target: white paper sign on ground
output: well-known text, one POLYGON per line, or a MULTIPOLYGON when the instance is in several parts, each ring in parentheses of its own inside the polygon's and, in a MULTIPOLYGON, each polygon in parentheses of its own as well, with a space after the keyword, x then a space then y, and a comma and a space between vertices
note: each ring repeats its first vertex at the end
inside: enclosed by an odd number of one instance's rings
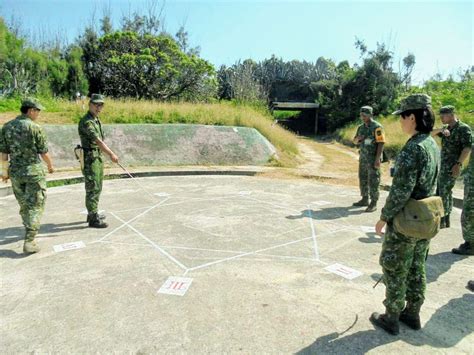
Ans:
POLYGON ((77 249, 83 248, 86 246, 84 242, 82 241, 78 241, 76 242, 66 243, 64 244, 56 245, 53 247, 55 252, 60 252, 77 249))
POLYGON ((158 291, 158 293, 165 294, 173 295, 184 296, 191 284, 193 280, 192 278, 176 277, 170 276, 158 291))
POLYGON ((329 271, 345 278, 351 280, 362 275, 362 273, 358 271, 348 267, 341 264, 336 263, 329 266, 325 267, 325 270, 329 271))
POLYGON ((360 227, 363 232, 368 233, 375 233, 375 227, 373 226, 362 226, 360 227))
POLYGON ((315 201, 310 204, 312 205, 319 206, 323 206, 331 204, 332 203, 327 201, 321 200, 319 201, 315 201))
POLYGON ((239 195, 250 195, 251 193, 251 191, 241 191, 240 190, 239 195))

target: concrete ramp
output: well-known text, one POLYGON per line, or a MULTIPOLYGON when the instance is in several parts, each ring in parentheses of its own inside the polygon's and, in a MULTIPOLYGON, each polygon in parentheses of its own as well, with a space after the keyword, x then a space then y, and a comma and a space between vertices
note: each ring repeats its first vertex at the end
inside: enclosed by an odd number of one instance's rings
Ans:
MULTIPOLYGON (((254 128, 242 127, 216 126, 177 124, 135 124, 127 125, 104 125, 105 141, 119 156, 125 164, 138 166, 157 165, 238 165, 265 165, 276 152, 274 146, 254 128)), ((80 143, 76 125, 43 125, 48 138, 50 152, 53 157, 56 167, 61 168, 78 167, 73 150, 76 145, 80 143)))

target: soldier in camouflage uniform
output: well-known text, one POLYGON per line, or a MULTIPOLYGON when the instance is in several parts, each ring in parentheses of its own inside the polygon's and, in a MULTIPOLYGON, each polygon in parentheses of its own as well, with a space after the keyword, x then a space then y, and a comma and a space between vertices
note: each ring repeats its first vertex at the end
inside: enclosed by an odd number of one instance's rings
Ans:
POLYGON ((452 190, 455 184, 457 178, 460 174, 463 162, 470 153, 472 142, 472 136, 470 127, 457 119, 454 106, 449 105, 441 107, 440 112, 441 120, 445 126, 443 128, 433 130, 432 135, 441 137, 442 142, 441 157, 441 169, 438 186, 439 197, 442 197, 445 211, 445 215, 442 220, 441 224, 441 228, 450 228, 450 214, 452 210, 453 203, 452 190))
POLYGON ((386 296, 384 303, 387 311, 383 314, 374 313, 370 318, 371 322, 392 334, 399 334, 399 320, 416 330, 421 328, 419 312, 424 300, 426 285, 425 263, 430 241, 423 239, 415 239, 397 232, 393 227, 393 219, 403 208, 411 197, 418 200, 435 195, 438 176, 438 166, 440 159, 438 146, 430 134, 434 123, 434 116, 431 106, 431 98, 424 94, 413 94, 401 101, 401 108, 393 114, 400 114, 400 121, 403 131, 411 137, 402 149, 396 161, 393 182, 385 205, 382 210, 380 219, 376 225, 376 233, 382 236, 382 229, 387 225, 380 258, 380 262, 383 272, 383 278, 386 289, 386 296))
POLYGON ((362 199, 352 205, 357 206, 368 206, 365 212, 371 212, 375 211, 379 195, 380 175, 381 177, 380 168, 381 160, 385 138, 382 125, 373 119, 373 109, 369 106, 363 106, 360 110, 360 117, 364 123, 359 126, 353 141, 355 144, 360 145, 359 170, 359 183, 362 199), (370 196, 370 205, 369 203, 370 196))
POLYGON ((25 230, 25 240, 23 248, 23 253, 35 253, 40 251, 35 239, 40 227, 40 220, 44 210, 46 195, 46 184, 44 167, 39 156, 46 162, 49 171, 51 174, 54 170, 48 151, 47 140, 42 128, 36 122, 43 107, 37 100, 29 98, 23 101, 20 109, 22 114, 4 125, 0 135, 0 150, 2 157, 2 180, 6 182, 10 177, 14 194, 20 206, 20 213, 25 230))
POLYGON ((474 144, 471 149, 471 154, 469 163, 464 180, 464 190, 463 207, 461 219, 462 231, 463 239, 466 241, 457 248, 452 249, 452 253, 463 255, 474 255, 474 144))
POLYGON ((104 95, 92 94, 89 104, 89 112, 79 121, 78 130, 84 155, 84 160, 83 173, 85 180, 85 187, 86 193, 85 202, 88 213, 87 220, 89 227, 98 228, 105 228, 109 225, 102 220, 106 217, 98 215, 98 208, 99 200, 102 189, 104 169, 103 162, 103 153, 107 154, 113 162, 118 163, 118 158, 115 154, 104 142, 104 135, 99 117, 98 117, 103 108, 104 102, 104 95))

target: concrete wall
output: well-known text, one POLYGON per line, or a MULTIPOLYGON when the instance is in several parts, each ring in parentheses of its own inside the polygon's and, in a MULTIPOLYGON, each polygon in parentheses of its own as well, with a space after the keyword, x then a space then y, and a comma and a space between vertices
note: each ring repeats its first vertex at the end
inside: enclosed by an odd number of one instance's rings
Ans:
MULTIPOLYGON (((131 125, 104 125, 105 143, 115 151, 124 164, 137 166, 152 165, 265 165, 276 152, 272 144, 256 130, 252 128, 242 127, 214 126, 175 124, 135 124, 131 125)), ((78 167, 73 150, 76 145, 80 143, 76 125, 43 125, 44 129, 48 137, 49 149, 57 168, 78 167)))

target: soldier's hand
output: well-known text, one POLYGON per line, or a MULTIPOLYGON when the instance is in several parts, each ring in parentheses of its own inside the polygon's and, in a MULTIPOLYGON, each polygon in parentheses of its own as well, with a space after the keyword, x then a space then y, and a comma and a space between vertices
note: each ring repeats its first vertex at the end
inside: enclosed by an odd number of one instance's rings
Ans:
POLYGON ((376 234, 380 236, 383 236, 384 234, 383 230, 386 225, 386 222, 381 220, 380 220, 376 223, 375 230, 376 234))
POLYGON ((442 134, 446 137, 449 137, 450 136, 450 132, 448 128, 447 130, 446 128, 442 130, 442 134))
POLYGON ((113 153, 110 155, 110 159, 113 161, 111 162, 118 163, 118 156, 113 153))
POLYGON ((53 166, 49 166, 48 168, 48 172, 52 174, 52 172, 53 174, 55 170, 53 166))
POLYGON ((2 175, 2 182, 7 183, 8 179, 9 181, 9 177, 7 174, 6 176, 2 175))
POLYGON ((374 167, 375 169, 379 169, 381 165, 381 164, 380 160, 378 160, 374 162, 374 167))

